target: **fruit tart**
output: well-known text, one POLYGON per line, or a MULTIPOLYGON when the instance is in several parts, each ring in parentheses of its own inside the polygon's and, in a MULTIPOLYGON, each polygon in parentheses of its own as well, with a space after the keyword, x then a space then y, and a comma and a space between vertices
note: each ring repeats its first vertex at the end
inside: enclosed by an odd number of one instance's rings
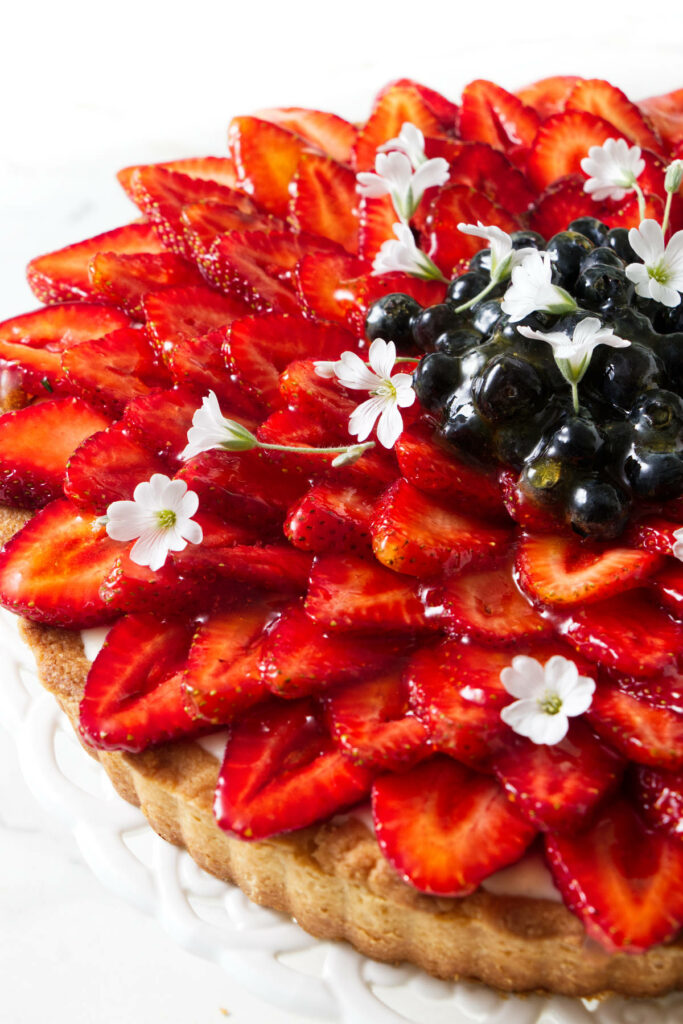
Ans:
POLYGON ((410 79, 383 88, 362 126, 318 110, 273 108, 230 122, 227 155, 125 168, 118 178, 137 209, 129 224, 32 260, 27 277, 42 307, 0 324, 4 414, 0 418, 1 604, 19 614, 45 683, 125 798, 141 805, 156 831, 258 902, 290 913, 315 936, 347 939, 370 957, 412 961, 440 978, 475 978, 503 990, 658 995, 683 985, 683 145, 683 91, 636 104, 609 82, 562 75, 512 93, 487 80, 471 82, 457 103, 410 79), (90 659, 94 629, 107 637, 90 659))

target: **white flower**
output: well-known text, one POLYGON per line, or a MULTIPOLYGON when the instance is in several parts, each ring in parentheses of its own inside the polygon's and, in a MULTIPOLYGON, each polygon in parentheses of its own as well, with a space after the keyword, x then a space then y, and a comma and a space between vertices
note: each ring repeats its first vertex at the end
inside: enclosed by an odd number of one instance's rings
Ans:
POLYGON ((374 172, 361 172, 357 174, 357 190, 362 196, 379 197, 389 193, 397 214, 402 221, 407 222, 416 210, 426 189, 430 187, 443 185, 447 181, 449 174, 448 162, 442 158, 427 160, 414 171, 409 157, 403 152, 396 151, 389 153, 377 153, 374 172))
POLYGON ((378 338, 373 341, 368 353, 369 368, 356 352, 345 351, 336 364, 316 363, 316 372, 321 376, 332 376, 328 369, 333 365, 333 373, 344 387, 356 390, 367 390, 373 396, 354 410, 349 419, 349 432, 362 442, 369 436, 378 418, 377 438, 384 447, 391 449, 402 432, 403 422, 399 409, 411 406, 416 398, 410 374, 402 373, 392 375, 396 354, 395 344, 378 338))
POLYGON ((683 160, 677 159, 667 166, 665 174, 665 192, 673 194, 679 192, 683 179, 683 160))
POLYGON ((401 272, 426 279, 444 280, 443 275, 430 258, 417 246, 412 232, 409 226, 403 223, 395 223, 392 228, 398 240, 389 240, 383 243, 373 262, 372 274, 376 276, 384 273, 401 272))
POLYGON ((202 452, 221 447, 233 451, 242 451, 254 448, 258 442, 252 433, 236 421, 227 419, 222 415, 217 397, 211 390, 202 401, 202 406, 193 414, 192 425, 187 434, 187 445, 181 454, 182 459, 187 460, 202 452))
POLYGON ((683 528, 679 528, 673 532, 673 535, 675 542, 672 546, 671 554, 679 560, 683 561, 683 528))
POLYGON ((501 307, 503 312, 509 316, 511 322, 518 322, 534 311, 543 311, 551 313, 562 313, 577 308, 575 300, 563 289, 551 283, 552 261, 549 253, 535 251, 525 256, 521 264, 512 270, 511 283, 506 292, 501 307))
POLYGON ((615 335, 612 327, 604 327, 598 317, 585 317, 575 326, 571 338, 564 332, 556 331, 545 333, 526 327, 517 328, 518 332, 528 338, 547 342, 553 349, 555 359, 569 383, 578 383, 584 375, 590 363, 593 351, 598 345, 603 344, 617 348, 627 347, 632 343, 615 335))
POLYGON ((631 146, 623 139, 608 138, 602 146, 593 146, 589 148, 588 157, 581 160, 581 168, 589 176, 584 185, 584 191, 598 201, 608 199, 621 200, 629 192, 634 190, 637 179, 645 168, 645 162, 641 156, 641 149, 637 146, 631 146))
POLYGON ((137 540, 130 552, 130 559, 138 565, 146 565, 155 572, 164 565, 169 551, 182 551, 188 543, 199 544, 203 540, 202 527, 191 519, 198 509, 199 500, 196 493, 187 489, 187 484, 182 480, 172 480, 162 474, 154 474, 149 481, 138 484, 131 500, 116 501, 109 505, 105 519, 107 535, 117 541, 137 540))
POLYGON ((550 658, 544 666, 534 658, 522 655, 513 658, 511 667, 504 668, 501 672, 501 681, 506 691, 518 699, 501 710, 501 719, 518 734, 527 737, 537 744, 553 745, 560 742, 566 735, 569 724, 568 719, 586 712, 591 704, 596 685, 593 679, 579 675, 576 663, 558 654, 550 658))
POLYGON ((629 232, 630 245, 643 262, 628 265, 625 272, 629 280, 635 284, 637 294, 644 297, 649 297, 669 307, 676 307, 681 301, 681 291, 683 291, 683 230, 677 231, 665 246, 663 230, 659 223, 651 219, 644 219, 638 228, 632 228, 629 232))
POLYGON ((398 136, 389 140, 377 149, 377 153, 384 153, 393 150, 397 150, 405 154, 410 160, 412 165, 415 170, 426 162, 424 134, 411 122, 404 122, 398 136))
POLYGON ((509 277, 514 267, 521 264, 526 256, 537 251, 532 247, 524 247, 517 250, 513 249, 511 236, 496 226, 485 226, 479 220, 476 226, 462 222, 458 224, 458 229, 465 234, 482 238, 488 242, 491 252, 490 276, 492 281, 497 282, 509 277))

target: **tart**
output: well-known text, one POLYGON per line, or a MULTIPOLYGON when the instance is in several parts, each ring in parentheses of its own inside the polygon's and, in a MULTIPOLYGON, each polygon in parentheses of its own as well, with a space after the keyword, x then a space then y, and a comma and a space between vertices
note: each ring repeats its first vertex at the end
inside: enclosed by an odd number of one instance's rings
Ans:
POLYGON ((0 422, 1 604, 21 615, 44 681, 125 798, 140 805, 157 832, 260 903, 288 912, 316 937, 343 938, 379 960, 410 960, 440 978, 474 977, 502 990, 658 995, 683 982, 683 651, 683 318, 676 255, 683 215, 677 157, 683 150, 683 95, 633 102, 607 82, 563 75, 512 94, 483 79, 466 86, 460 104, 406 78, 381 90, 363 126, 314 109, 275 109, 230 122, 229 155, 126 168, 118 177, 141 215, 133 223, 31 261, 27 277, 43 307, 0 324, 0 360, 16 370, 0 422), (106 625, 110 633, 91 665, 80 631, 106 625), (536 865, 552 890, 509 883, 515 865, 520 880, 536 865), (643 249, 649 224, 661 232, 659 263, 643 249), (628 162, 620 180, 605 184, 607 162, 628 162))

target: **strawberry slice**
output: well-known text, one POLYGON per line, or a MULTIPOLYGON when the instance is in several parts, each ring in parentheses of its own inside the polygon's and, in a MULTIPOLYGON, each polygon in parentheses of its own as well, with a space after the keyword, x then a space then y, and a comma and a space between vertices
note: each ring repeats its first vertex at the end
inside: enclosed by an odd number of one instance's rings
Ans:
MULTIPOLYGON (((448 160, 450 167, 449 184, 467 186, 486 195, 511 214, 522 215, 527 211, 535 195, 524 175, 501 151, 486 143, 436 139, 428 139, 424 150, 429 158, 441 156, 448 160)), ((418 215, 417 224, 421 227, 418 215)))
POLYGON ((404 123, 409 122, 421 130, 424 136, 437 136, 443 132, 438 118, 416 84, 404 79, 389 84, 377 96, 370 116, 360 131, 354 151, 353 165, 357 171, 374 170, 377 147, 398 136, 404 123))
POLYGON ((552 624, 538 613, 521 594, 514 581, 512 560, 508 559, 502 566, 484 570, 467 571, 448 578, 440 596, 444 607, 444 621, 447 631, 455 635, 462 634, 471 636, 480 643, 513 644, 522 639, 545 636, 552 631, 552 624))
POLYGON ((657 707, 626 692, 616 685, 603 681, 596 691, 587 717, 597 732, 632 761, 669 770, 683 769, 683 715, 662 707, 657 707))
POLYGON ((303 153, 299 161, 296 172, 289 186, 290 195, 289 210, 291 223, 296 229, 328 238, 353 254, 358 248, 358 194, 356 190, 356 178, 353 171, 328 157, 313 153, 303 153))
POLYGON ((154 388, 162 387, 170 383, 167 371, 160 363, 148 338, 144 332, 133 328, 123 328, 98 338, 83 342, 68 349, 62 355, 62 370, 71 390, 114 416, 120 415, 128 402, 148 394, 154 388))
POLYGON ((486 244, 484 239, 465 234, 457 229, 459 222, 495 224, 508 233, 519 229, 519 223, 516 217, 491 200, 488 196, 464 185, 454 184, 443 187, 432 202, 425 223, 427 242, 423 243, 432 259, 447 277, 454 276, 461 261, 469 259, 486 244))
POLYGON ((283 220, 270 214, 255 212, 247 213, 237 207, 217 202, 207 201, 202 203, 190 204, 183 207, 180 216, 185 241, 194 260, 200 265, 207 263, 207 258, 212 245, 219 235, 234 231, 258 230, 266 232, 272 230, 281 231, 286 229, 287 225, 283 220))
POLYGON ((219 827, 237 833, 242 839, 259 839, 305 827, 361 800, 368 792, 372 776, 368 770, 354 764, 336 749, 313 702, 305 699, 298 701, 273 703, 246 715, 232 728, 217 786, 214 811, 219 827))
POLYGON ((368 273, 371 267, 367 261, 358 259, 341 250, 333 253, 303 255, 296 267, 294 277, 298 299, 307 315, 352 326, 360 322, 364 323, 364 318, 369 304, 366 298, 369 286, 368 273))
POLYGON ((311 556, 282 543, 264 544, 231 544, 227 547, 198 545, 189 545, 182 552, 172 556, 175 564, 185 572, 193 575, 218 576, 232 583, 246 584, 256 589, 286 593, 304 593, 311 570, 311 556))
POLYGON ((381 496, 375 507, 371 525, 373 551, 378 561, 397 572, 412 576, 427 577, 441 571, 448 573, 454 572, 471 563, 483 560, 509 544, 510 534, 508 530, 487 524, 453 511, 451 504, 426 495, 401 478, 381 496))
POLYGON ((174 380, 182 391, 191 391, 198 396, 206 396, 210 390, 214 391, 222 408, 232 417, 236 414, 240 417, 257 422, 266 414, 263 404, 244 387, 230 372, 225 359, 226 338, 230 329, 230 325, 210 331, 198 337, 178 337, 168 355, 168 368, 174 380))
POLYGON ((317 360, 336 360, 347 349, 355 351, 358 347, 358 340, 350 332, 335 324, 317 322, 298 314, 268 313, 234 320, 226 334, 225 356, 231 371, 249 394, 269 408, 279 408, 282 404, 279 383, 280 375, 292 361, 311 357, 317 360))
POLYGON ((361 197, 358 209, 358 242, 357 249, 359 257, 363 260, 373 261, 385 241, 395 239, 393 226, 396 222, 396 215, 390 195, 378 197, 361 197))
POLYGON ((257 111, 255 116, 262 120, 270 122, 299 136, 336 161, 348 165, 351 161, 353 149, 358 133, 356 126, 332 113, 297 107, 270 108, 257 111))
POLYGON ((162 358, 168 359, 175 345, 189 337, 201 337, 211 330, 230 324, 235 318, 243 316, 249 312, 248 306, 240 299, 234 296, 223 296, 204 286, 167 290, 147 295, 142 303, 146 321, 146 331, 162 358))
POLYGON ((284 528, 287 539, 296 547, 302 550, 317 553, 333 550, 342 550, 360 554, 370 554, 370 521, 374 505, 373 496, 352 485, 345 486, 334 481, 317 483, 290 509, 284 528))
POLYGON ((389 670, 406 649, 405 638, 386 634, 373 636, 329 633, 322 631, 298 605, 291 605, 264 638, 261 656, 261 675, 273 693, 289 698, 315 694, 334 686, 350 684, 372 677, 389 670))
POLYGON ((600 146, 609 138, 620 138, 624 135, 609 122, 594 114, 581 110, 568 110, 550 117, 540 125, 529 156, 527 172, 532 182, 540 191, 567 174, 581 174, 580 161, 586 157, 591 146, 600 146))
POLYGON ((125 422, 118 422, 86 439, 68 460, 64 484, 64 492, 78 507, 104 515, 110 503, 119 500, 131 500, 136 486, 141 482, 149 480, 154 473, 168 473, 168 465, 132 437, 125 422))
POLYGON ((541 119, 544 120, 551 116, 564 110, 568 98, 573 89, 581 79, 576 76, 557 75, 545 78, 534 82, 528 86, 516 91, 515 95, 522 103, 535 109, 541 119))
POLYGON ((674 562, 666 563, 664 568, 653 576, 650 581, 651 586, 658 600, 665 609, 678 619, 683 619, 683 565, 674 562))
POLYGON ((438 628, 436 617, 430 617, 420 599, 416 582, 402 577, 387 569, 352 555, 330 555, 319 556, 314 562, 305 603, 306 612, 324 628, 341 629, 423 630, 438 628))
POLYGON ((623 799, 611 803, 591 828, 575 836, 549 835, 546 839, 546 850, 552 874, 567 906, 583 923, 587 933, 609 951, 625 950, 631 953, 640 952, 674 937, 683 922, 683 891, 679 883, 683 874, 683 845, 676 840, 645 828, 632 807, 623 799))
POLYGON ((112 616, 99 594, 100 585, 109 573, 121 552, 121 546, 107 536, 103 528, 97 528, 96 517, 80 511, 68 499, 55 500, 41 510, 8 542, 0 553, 0 605, 37 622, 76 629, 85 628, 107 622, 112 616))
POLYGON ((341 749, 354 763, 389 771, 400 769, 428 756, 427 729, 421 721, 409 712, 407 695, 401 683, 400 672, 395 672, 336 688, 324 698, 326 717, 331 734, 341 749))
POLYGON ((683 771, 674 772, 662 771, 647 767, 639 767, 634 776, 634 792, 637 803, 647 822, 653 827, 679 839, 683 839, 683 771))
POLYGON ((272 604, 256 603, 216 610, 197 628, 189 654, 183 686, 192 716, 218 724, 232 722, 235 716, 264 698, 269 692, 261 677, 259 668, 260 642, 264 629, 275 614, 272 604))
POLYGON ((392 91, 399 87, 404 87, 408 86, 417 91, 423 101, 432 112, 439 122, 441 130, 447 135, 452 135, 456 130, 459 113, 459 107, 440 93, 412 79, 404 78, 391 83, 380 91, 378 97, 388 91, 392 91))
MULTIPOLYGON (((187 444, 187 435, 194 415, 201 405, 201 399, 194 390, 178 387, 167 389, 156 389, 129 402, 125 409, 124 420, 133 437, 143 446, 168 461, 169 465, 182 466, 180 456, 187 444)), ((254 426, 254 420, 238 414, 228 407, 225 411, 230 416, 249 428, 254 426)))
POLYGON ((661 142, 648 125, 638 107, 619 89, 605 80, 593 79, 583 79, 576 83, 566 102, 566 109, 584 111, 598 116, 616 127, 627 139, 643 148, 661 152, 661 142))
POLYGON ((498 478, 500 491, 507 512, 512 519, 524 528, 534 533, 541 533, 548 532, 555 533, 562 528, 562 522, 554 513, 552 509, 537 504, 520 484, 518 473, 513 470, 501 469, 498 478))
POLYGON ((533 108, 527 106, 514 95, 492 82, 485 80, 474 80, 463 89, 460 117, 460 134, 463 139, 484 142, 502 151, 517 161, 532 144, 539 125, 539 117, 533 108))
POLYGON ((549 185, 536 201, 530 213, 530 224, 533 229, 548 239, 558 232, 566 230, 568 224, 574 220, 586 216, 596 217, 611 226, 613 217, 603 203, 598 203, 584 191, 585 175, 571 174, 549 185))
POLYGON ((135 198, 132 183, 135 172, 140 171, 145 171, 151 168, 159 168, 179 173, 193 179, 208 180, 233 189, 237 189, 237 176, 234 163, 230 157, 220 157, 202 156, 185 158, 148 165, 135 165, 124 168, 118 172, 117 177, 124 190, 131 200, 135 203, 135 198))
POLYGON ((148 293, 171 287, 195 286, 203 283, 201 276, 193 265, 174 253, 158 253, 124 254, 101 252, 91 258, 88 268, 88 276, 94 293, 99 297, 120 306, 132 315, 140 316, 142 312, 141 300, 148 293))
POLYGON ((625 539, 636 547, 646 551, 667 555, 671 555, 676 539, 674 535, 675 531, 681 528, 681 522, 673 522, 661 516, 649 516, 644 519, 630 524, 626 531, 625 539))
POLYGON ((662 139, 669 147, 673 147, 683 139, 683 88, 670 93, 641 100, 637 105, 662 139))
POLYGON ((661 556, 638 549, 585 542, 567 535, 523 535, 517 548, 516 559, 516 570, 521 587, 533 599, 545 605, 565 606, 598 602, 610 596, 637 587, 663 564, 661 556))
POLYGON ((207 602, 206 578, 184 574, 168 560, 159 570, 153 571, 132 561, 124 550, 100 588, 100 596, 112 613, 153 612, 161 616, 171 614, 187 614, 189 609, 200 611, 205 609, 207 602))
POLYGON ((624 765, 622 759, 585 724, 580 719, 573 719, 567 737, 555 745, 535 744, 530 740, 518 736, 512 737, 504 751, 496 757, 493 767, 496 776, 526 819, 539 830, 574 833, 583 829, 599 805, 619 784, 624 765))
POLYGON ((346 431, 346 442, 349 443, 348 429, 350 416, 358 404, 357 392, 344 388, 336 378, 320 378, 315 369, 316 360, 299 360, 289 363, 279 380, 279 390, 282 403, 302 414, 311 417, 317 417, 336 431, 346 431))
POLYGON ((683 628, 654 606, 647 591, 635 590, 594 604, 589 608, 572 610, 571 616, 561 627, 571 643, 588 659, 602 664, 618 673, 638 679, 651 677, 674 670, 677 656, 683 642, 683 628))
POLYGON ((401 774, 384 774, 375 781, 372 793, 372 804, 378 841, 384 855, 402 876, 420 891, 439 896, 459 897, 473 892, 484 879, 496 871, 519 860, 536 833, 507 798, 496 781, 468 770, 450 759, 442 756, 433 758, 401 774))
POLYGON ((63 351, 82 342, 100 337, 130 324, 130 318, 122 312, 109 306, 92 303, 65 303, 61 305, 50 306, 4 321, 0 326, 0 360, 19 367, 26 387, 42 390, 46 386, 49 390, 63 382, 61 370, 61 356, 63 351))
POLYGON ((58 398, 44 401, 0 416, 0 500, 26 508, 39 508, 62 495, 62 483, 69 455, 89 436, 106 428, 110 421, 79 398, 58 398))
POLYGON ((108 635, 106 643, 90 669, 80 709, 80 733, 86 741, 99 749, 138 752, 153 744, 167 741, 197 731, 197 727, 185 709, 182 685, 183 671, 192 635, 192 624, 185 621, 163 620, 149 614, 130 615, 117 622, 108 635))
POLYGON ((282 218, 287 218, 289 200, 289 184, 295 173, 300 157, 306 150, 305 141, 289 130, 257 117, 235 117, 230 123, 228 130, 228 147, 236 168, 239 186, 259 207, 282 218))
POLYGON ((89 280, 88 269, 91 259, 99 252, 126 254, 159 253, 164 250, 152 224, 136 222, 104 233, 31 260, 27 268, 28 283, 38 299, 44 303, 61 302, 77 299, 99 297, 89 280))

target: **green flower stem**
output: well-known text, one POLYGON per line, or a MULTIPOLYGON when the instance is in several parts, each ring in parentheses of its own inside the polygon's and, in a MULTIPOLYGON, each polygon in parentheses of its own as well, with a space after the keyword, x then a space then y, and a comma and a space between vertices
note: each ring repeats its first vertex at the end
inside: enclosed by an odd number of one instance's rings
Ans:
POLYGON ((639 216, 641 223, 646 217, 646 203, 644 194, 639 184, 635 180, 632 186, 637 195, 639 210, 639 216))
POLYGON ((492 291, 499 282, 500 281, 492 279, 485 288, 471 299, 457 307, 454 311, 455 313, 459 313, 468 309, 483 298, 492 291))
POLYGON ((662 223, 662 232, 665 237, 668 228, 673 195, 672 191, 667 193, 665 206, 662 223))
POLYGON ((573 404, 574 412, 578 415, 579 411, 578 382, 572 380, 571 384, 573 404))
POLYGON ((256 440, 256 447, 266 450, 283 451, 292 453, 311 454, 342 454, 352 449, 365 451, 371 448, 375 447, 375 442, 367 442, 363 444, 354 444, 342 446, 315 448, 317 447, 295 446, 289 446, 263 442, 256 440))

